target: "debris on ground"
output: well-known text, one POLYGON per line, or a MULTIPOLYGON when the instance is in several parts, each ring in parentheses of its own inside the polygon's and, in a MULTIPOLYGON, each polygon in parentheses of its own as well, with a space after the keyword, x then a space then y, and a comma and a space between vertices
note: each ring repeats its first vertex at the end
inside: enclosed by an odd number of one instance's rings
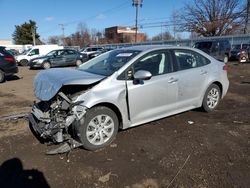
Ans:
POLYGON ((27 118, 29 114, 30 113, 21 113, 19 114, 14 114, 10 115, 0 116, 0 121, 12 120, 16 120, 22 118, 27 118))
POLYGON ((111 172, 110 172, 105 175, 100 177, 98 180, 99 181, 103 183, 104 183, 108 182, 110 178, 111 172))

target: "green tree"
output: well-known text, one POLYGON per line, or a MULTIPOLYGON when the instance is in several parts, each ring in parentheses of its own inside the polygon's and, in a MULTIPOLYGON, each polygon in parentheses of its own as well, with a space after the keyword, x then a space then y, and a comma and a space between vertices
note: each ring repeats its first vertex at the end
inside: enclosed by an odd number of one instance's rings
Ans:
POLYGON ((26 22, 20 25, 15 25, 15 30, 13 34, 12 35, 13 39, 16 45, 17 44, 33 44, 33 40, 32 33, 35 33, 35 36, 36 44, 40 44, 42 42, 39 39, 40 36, 39 35, 36 31, 37 29, 36 22, 31 20, 28 21, 30 22, 26 22))

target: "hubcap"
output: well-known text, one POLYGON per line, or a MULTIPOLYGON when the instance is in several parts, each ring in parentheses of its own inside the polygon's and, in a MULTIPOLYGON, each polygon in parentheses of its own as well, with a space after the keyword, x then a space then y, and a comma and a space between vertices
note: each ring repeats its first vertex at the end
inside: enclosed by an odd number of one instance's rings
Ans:
POLYGON ((217 90, 219 89, 213 88, 209 91, 207 98, 207 106, 211 109, 215 108, 218 103, 220 95, 219 91, 217 90))
POLYGON ((45 69, 49 69, 50 68, 50 64, 48 63, 44 63, 44 67, 45 69))
POLYGON ((86 135, 89 142, 94 145, 101 145, 105 143, 112 137, 114 130, 114 122, 112 118, 110 116, 106 115, 97 115, 90 121, 87 127, 86 135))

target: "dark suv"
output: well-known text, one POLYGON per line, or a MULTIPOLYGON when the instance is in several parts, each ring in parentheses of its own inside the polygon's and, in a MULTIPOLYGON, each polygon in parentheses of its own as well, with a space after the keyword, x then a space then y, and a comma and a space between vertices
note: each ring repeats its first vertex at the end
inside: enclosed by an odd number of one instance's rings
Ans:
POLYGON ((18 68, 16 62, 16 61, 13 55, 8 52, 5 48, 6 47, 0 46, 0 83, 4 82, 7 75, 12 75, 18 72, 18 68))
POLYGON ((212 56, 216 59, 221 61, 228 62, 230 55, 231 46, 228 40, 211 40, 207 41, 201 41, 197 42, 194 44, 194 48, 197 48, 203 51, 212 56))

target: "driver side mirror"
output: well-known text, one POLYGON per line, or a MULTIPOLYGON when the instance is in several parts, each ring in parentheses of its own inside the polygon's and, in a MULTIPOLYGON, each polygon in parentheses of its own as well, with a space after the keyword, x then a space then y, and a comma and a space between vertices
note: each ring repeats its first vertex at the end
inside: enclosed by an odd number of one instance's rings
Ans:
POLYGON ((133 77, 134 77, 134 84, 137 84, 144 80, 147 80, 151 79, 152 75, 149 71, 141 70, 140 70, 136 72, 133 77))

